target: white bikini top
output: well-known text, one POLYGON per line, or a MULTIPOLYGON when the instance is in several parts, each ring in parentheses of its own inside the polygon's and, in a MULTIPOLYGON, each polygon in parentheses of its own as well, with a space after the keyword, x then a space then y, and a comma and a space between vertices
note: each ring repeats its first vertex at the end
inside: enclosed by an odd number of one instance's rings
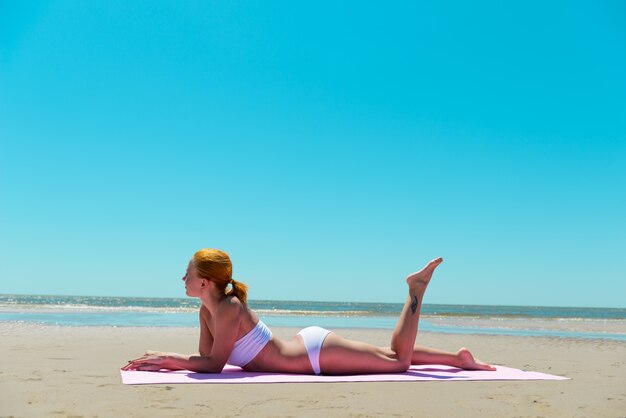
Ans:
POLYGON ((258 354, 267 344, 270 340, 272 336, 271 330, 259 319, 259 320, 254 328, 244 336, 235 342, 233 349, 227 362, 229 364, 242 367, 254 359, 258 354))

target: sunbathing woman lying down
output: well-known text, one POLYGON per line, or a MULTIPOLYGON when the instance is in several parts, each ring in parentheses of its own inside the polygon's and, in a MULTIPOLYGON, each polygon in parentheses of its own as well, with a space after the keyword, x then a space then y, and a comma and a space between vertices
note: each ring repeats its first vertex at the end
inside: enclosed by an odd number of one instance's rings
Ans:
POLYGON ((455 353, 415 345, 419 319, 423 296, 435 270, 444 259, 440 258, 432 260, 419 271, 409 275, 406 279, 408 296, 392 335, 390 347, 381 347, 346 339, 335 333, 320 327, 309 327, 302 330, 290 340, 283 340, 273 336, 270 330, 247 305, 247 285, 233 279, 231 260, 225 252, 214 249, 202 249, 194 254, 182 279, 185 285, 187 295, 201 299, 199 353, 194 355, 149 351, 139 358, 129 361, 123 370, 157 371, 162 369, 177 370, 187 370, 206 373, 220 373, 226 363, 239 366, 248 371, 335 375, 404 372, 413 364, 443 364, 470 370, 495 370, 495 368, 474 358, 469 350, 462 348, 455 353))

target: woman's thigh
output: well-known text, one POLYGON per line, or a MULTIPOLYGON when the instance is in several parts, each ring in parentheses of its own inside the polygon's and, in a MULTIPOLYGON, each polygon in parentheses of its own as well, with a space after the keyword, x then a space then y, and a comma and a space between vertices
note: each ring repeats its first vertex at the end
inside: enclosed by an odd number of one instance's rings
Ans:
POLYGON ((330 333, 325 340, 320 353, 320 366, 322 374, 354 374, 377 373, 402 372, 406 371, 410 365, 397 360, 394 353, 391 349, 379 347, 362 342, 349 340, 334 333, 330 333))

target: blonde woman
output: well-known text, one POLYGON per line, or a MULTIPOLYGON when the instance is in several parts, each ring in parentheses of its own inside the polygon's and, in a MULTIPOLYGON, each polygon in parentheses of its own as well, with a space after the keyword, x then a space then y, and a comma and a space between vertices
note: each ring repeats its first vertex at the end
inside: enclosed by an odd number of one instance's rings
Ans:
POLYGON ((455 353, 442 351, 415 345, 422 299, 435 269, 444 259, 438 258, 431 261, 421 270, 407 277, 408 297, 392 335, 390 347, 380 347, 344 338, 335 333, 319 327, 307 327, 291 339, 283 340, 273 336, 269 329, 247 305, 247 285, 232 278, 232 265, 229 257, 225 252, 214 249, 202 249, 194 254, 183 278, 187 295, 201 299, 199 353, 194 355, 149 351, 139 358, 130 361, 123 369, 128 370, 157 371, 162 369, 177 370, 187 370, 206 373, 220 373, 227 363, 238 366, 248 371, 335 375, 404 372, 413 364, 443 364, 471 370, 496 370, 492 366, 476 360, 468 349, 462 348, 455 353))

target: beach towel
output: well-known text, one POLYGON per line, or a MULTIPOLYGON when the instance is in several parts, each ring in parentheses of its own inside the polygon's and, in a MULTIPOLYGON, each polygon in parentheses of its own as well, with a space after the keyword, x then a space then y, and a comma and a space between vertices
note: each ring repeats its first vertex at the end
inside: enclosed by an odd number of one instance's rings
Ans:
POLYGON ((157 372, 135 371, 121 371, 122 382, 129 385, 152 384, 223 384, 288 383, 317 383, 350 382, 427 381, 481 381, 516 380, 566 380, 569 378, 532 371, 527 371, 496 365, 497 371, 470 371, 443 365, 425 365, 413 366, 407 371, 402 373, 350 375, 337 376, 255 372, 247 372, 236 366, 226 365, 222 372, 218 374, 200 373, 185 371, 163 371, 157 372))

